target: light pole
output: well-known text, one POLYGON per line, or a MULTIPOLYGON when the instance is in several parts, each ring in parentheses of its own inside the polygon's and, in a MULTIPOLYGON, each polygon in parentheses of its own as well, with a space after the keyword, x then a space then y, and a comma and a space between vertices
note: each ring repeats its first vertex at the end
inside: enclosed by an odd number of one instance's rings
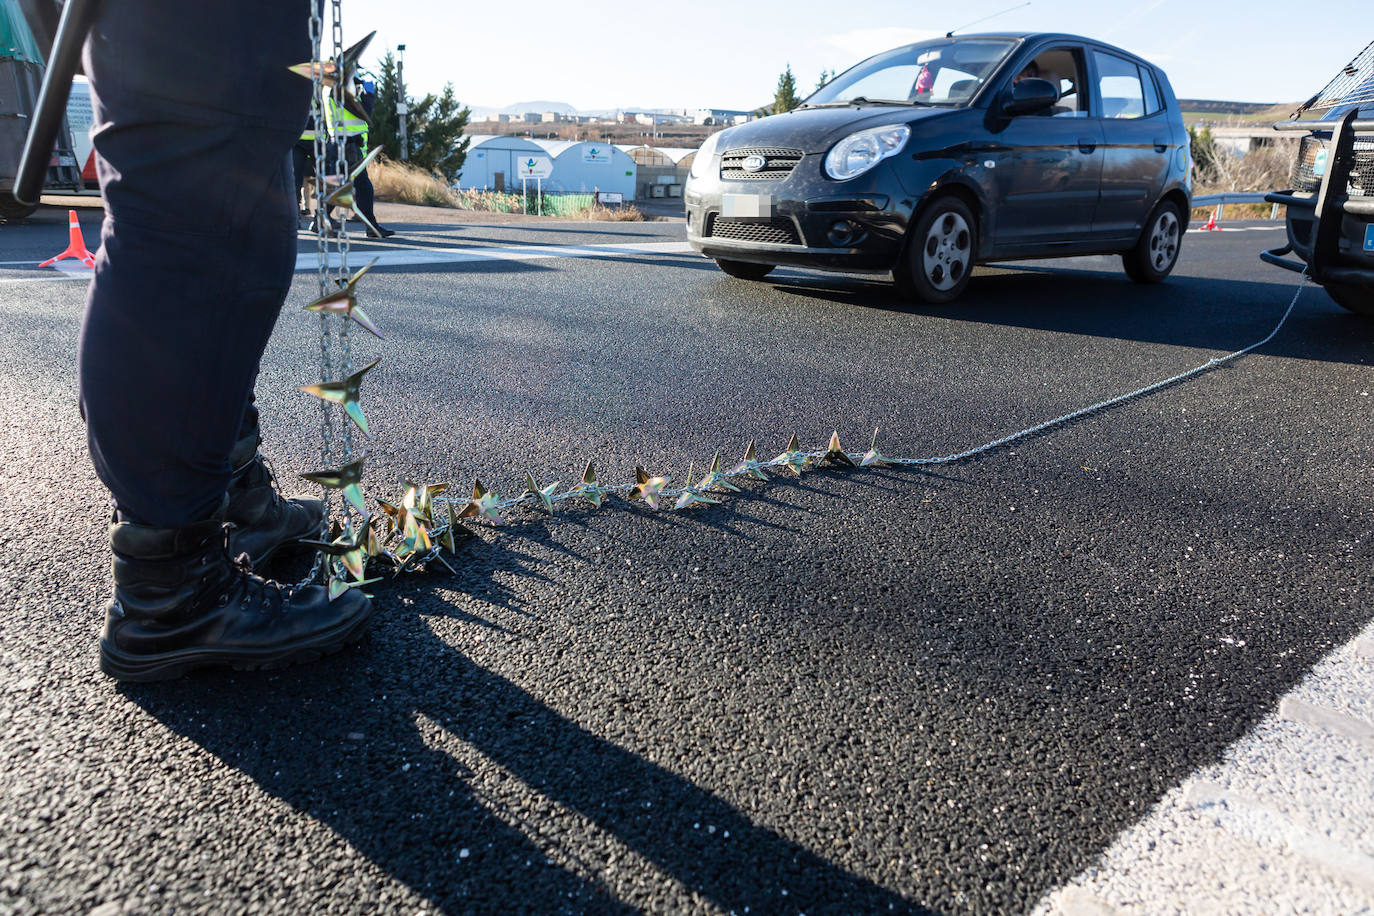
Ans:
POLYGON ((403 162, 408 162, 407 120, 408 108, 404 86, 403 71, 403 57, 405 49, 405 44, 398 44, 397 77, 397 96, 396 109, 399 119, 400 156, 403 162))

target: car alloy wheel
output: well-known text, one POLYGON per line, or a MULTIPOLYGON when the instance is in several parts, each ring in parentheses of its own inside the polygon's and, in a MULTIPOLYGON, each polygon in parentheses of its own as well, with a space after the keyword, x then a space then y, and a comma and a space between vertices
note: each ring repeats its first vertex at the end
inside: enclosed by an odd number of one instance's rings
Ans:
POLYGON ((1129 277, 1137 283, 1151 284, 1163 281, 1175 267, 1180 253, 1183 233, 1182 212, 1178 204, 1169 199, 1160 202, 1152 212, 1146 224, 1146 228, 1133 248, 1122 253, 1123 265, 1129 277))
POLYGON ((1179 252, 1180 223, 1173 209, 1167 208, 1160 211, 1151 228, 1149 239, 1149 255, 1152 268, 1159 273, 1168 273, 1179 252))
POLYGON ((921 256, 922 274, 931 287, 940 292, 948 292, 956 287, 968 271, 971 259, 971 230, 963 216, 957 212, 945 211, 933 222, 926 235, 921 256))

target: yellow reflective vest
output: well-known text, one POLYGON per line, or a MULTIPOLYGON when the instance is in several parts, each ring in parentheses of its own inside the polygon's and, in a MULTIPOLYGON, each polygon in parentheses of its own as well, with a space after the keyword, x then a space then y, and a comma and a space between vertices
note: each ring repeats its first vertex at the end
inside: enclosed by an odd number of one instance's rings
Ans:
POLYGON ((325 120, 331 135, 342 135, 344 139, 357 138, 361 144, 364 156, 368 149, 368 122, 358 117, 339 104, 332 94, 326 98, 325 113, 325 120))

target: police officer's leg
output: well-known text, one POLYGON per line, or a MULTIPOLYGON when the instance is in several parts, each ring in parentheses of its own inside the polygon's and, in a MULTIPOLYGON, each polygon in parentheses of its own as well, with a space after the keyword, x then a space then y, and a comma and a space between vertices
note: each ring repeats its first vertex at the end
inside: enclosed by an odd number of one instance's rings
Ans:
MULTIPOLYGON (((364 170, 355 181, 355 199, 357 203, 359 212, 378 230, 377 237, 385 238, 394 235, 394 231, 385 228, 378 223, 373 209, 375 196, 374 187, 368 176, 364 170)), ((372 230, 368 228, 368 233, 372 236, 372 230)))
POLYGON ((107 214, 79 352, 83 406, 94 465, 115 498, 118 522, 111 530, 116 587, 101 643, 102 668, 125 680, 165 678, 208 663, 256 667, 306 659, 337 649, 361 634, 371 609, 365 596, 349 594, 331 603, 321 587, 286 593, 230 564, 219 514, 231 470, 229 457, 249 405, 256 367, 289 285, 295 257, 289 150, 303 123, 305 96, 279 80, 286 64, 302 59, 305 5, 266 0, 204 6, 171 0, 130 0, 116 10, 106 5, 87 45, 87 65, 97 104, 96 148, 107 214), (252 114, 234 110, 245 85, 275 86, 278 95, 252 114), (200 66, 206 54, 218 62, 214 69, 200 66), (302 39, 282 39, 298 24, 302 39), (283 29, 262 28, 279 19, 283 29), (179 35, 187 47, 166 40, 179 35))

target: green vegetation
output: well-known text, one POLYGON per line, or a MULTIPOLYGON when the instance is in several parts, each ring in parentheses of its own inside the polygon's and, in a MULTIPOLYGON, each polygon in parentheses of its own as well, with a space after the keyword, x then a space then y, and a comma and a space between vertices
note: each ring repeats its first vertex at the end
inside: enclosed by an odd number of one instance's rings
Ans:
POLYGON ((786 70, 779 77, 774 99, 770 114, 778 114, 793 110, 800 104, 801 99, 797 94, 796 81, 788 63, 786 70))
MULTIPOLYGON (((416 101, 413 96, 407 95, 407 150, 409 162, 426 171, 433 171, 450 180, 458 175, 465 160, 469 140, 462 137, 470 116, 470 110, 457 101, 452 84, 448 83, 439 97, 431 93, 416 101)), ((369 132, 370 144, 382 146, 385 155, 392 160, 401 160, 401 150, 397 109, 399 90, 394 56, 389 51, 381 62, 377 90, 377 101, 372 117, 372 127, 369 132)))
POLYGON ((1209 183, 1215 176, 1218 152, 1210 127, 1205 126, 1199 131, 1190 125, 1187 129, 1190 141, 1190 150, 1195 179, 1201 183, 1209 183))

